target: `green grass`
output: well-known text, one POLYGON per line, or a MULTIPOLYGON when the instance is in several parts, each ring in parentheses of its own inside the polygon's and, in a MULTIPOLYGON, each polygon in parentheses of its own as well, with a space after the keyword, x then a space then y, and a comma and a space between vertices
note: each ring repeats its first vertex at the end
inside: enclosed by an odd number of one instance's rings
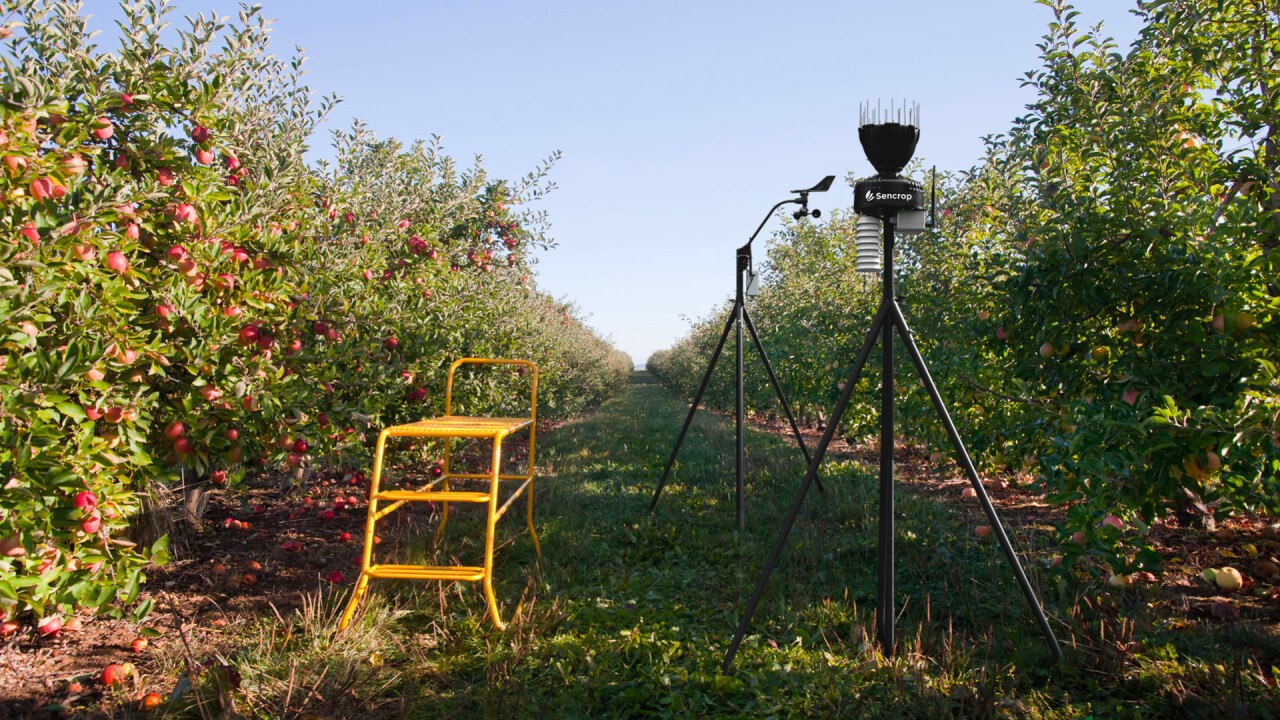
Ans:
MULTIPOLYGON (((496 589, 512 626, 500 633, 486 621, 479 585, 376 582, 352 632, 336 637, 332 631, 343 597, 325 597, 296 616, 257 622, 223 658, 246 678, 240 689, 205 701, 255 716, 550 718, 577 717, 999 717, 1058 718, 1268 717, 1278 698, 1252 669, 1280 658, 1274 644, 1258 653, 1258 637, 1163 629, 1138 590, 1112 594, 1045 571, 1037 546, 1052 542, 1047 529, 1009 528, 1069 658, 1055 668, 996 543, 973 537, 975 516, 942 501, 898 492, 898 653, 885 659, 873 645, 876 547, 876 469, 852 462, 828 463, 824 471, 828 496, 811 493, 730 675, 718 672, 727 646, 804 469, 799 451, 785 439, 753 431, 748 435, 747 531, 739 534, 734 523, 732 422, 699 412, 655 514, 646 508, 688 405, 638 373, 627 391, 588 417, 557 429, 540 448, 535 516, 544 554, 538 570, 520 511, 500 523, 496 589)), ((426 523, 398 538, 402 553, 436 562, 478 563, 481 535, 478 513, 465 511, 451 520, 442 545, 432 550, 426 523)))

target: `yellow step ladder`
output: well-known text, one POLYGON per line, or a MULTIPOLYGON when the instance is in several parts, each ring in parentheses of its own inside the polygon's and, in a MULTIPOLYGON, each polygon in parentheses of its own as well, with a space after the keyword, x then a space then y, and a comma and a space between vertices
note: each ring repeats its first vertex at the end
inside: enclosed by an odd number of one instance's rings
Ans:
POLYGON ((492 623, 500 630, 504 629, 492 585, 494 539, 496 523, 521 494, 526 494, 526 520, 538 561, 541 557, 539 542, 533 523, 533 487, 538 371, 536 365, 530 361, 506 359, 462 358, 451 364, 447 375, 445 416, 382 429, 377 441, 359 579, 339 623, 339 632, 347 627, 372 578, 482 582, 492 623), (487 505, 484 566, 439 566, 372 564, 376 522, 405 504, 412 502, 441 502, 441 520, 435 536, 438 541, 448 520, 450 503, 482 503, 487 505), (525 366, 531 370, 530 410, 527 418, 475 417, 452 415, 452 393, 455 370, 464 364, 525 366), (380 490, 385 441, 390 437, 436 438, 445 440, 443 475, 415 490, 380 490), (490 439, 493 444, 489 473, 450 473, 450 449, 454 438, 490 439), (522 475, 500 474, 503 438, 526 428, 530 434, 527 473, 522 475), (450 489, 450 481, 487 480, 488 491, 459 491, 450 489), (519 486, 499 505, 501 485, 517 482, 519 486))

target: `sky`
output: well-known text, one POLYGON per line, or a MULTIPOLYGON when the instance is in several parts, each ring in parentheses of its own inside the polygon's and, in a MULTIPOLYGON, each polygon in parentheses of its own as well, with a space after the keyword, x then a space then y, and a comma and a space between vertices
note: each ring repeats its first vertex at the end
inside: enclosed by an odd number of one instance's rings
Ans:
MULTIPOLYGON (((917 0, 911 3, 858 0, 771 2, 712 0, 613 2, 602 1, 260 0, 265 16, 274 19, 271 54, 287 58, 303 47, 307 83, 317 96, 334 93, 343 98, 313 144, 312 157, 325 156, 329 129, 344 128, 359 117, 375 134, 408 140, 440 135, 447 153, 464 164, 480 153, 492 177, 521 178, 556 149, 564 154, 549 176, 557 188, 535 206, 548 212, 557 246, 539 257, 536 274, 540 289, 577 304, 589 324, 639 363, 687 333, 689 321, 717 310, 734 292, 734 255, 775 203, 831 174, 839 181, 825 195, 812 195, 810 207, 827 211, 852 206, 852 192, 842 178, 874 174, 857 141, 858 104, 865 100, 907 99, 921 106, 921 139, 915 156, 948 171, 968 170, 983 154, 982 136, 1005 131, 1034 97, 1020 80, 1039 65, 1037 47, 1051 19, 1051 10, 1030 0, 917 0)), ((1139 30, 1132 0, 1075 0, 1081 25, 1098 23, 1125 48, 1139 30)), ((240 4, 223 0, 176 0, 172 21, 204 11, 235 17, 240 4)), ((116 0, 85 0, 91 28, 110 30, 119 13, 116 0)), ((764 264, 763 239, 781 223, 775 218, 757 241, 755 263, 764 264)))

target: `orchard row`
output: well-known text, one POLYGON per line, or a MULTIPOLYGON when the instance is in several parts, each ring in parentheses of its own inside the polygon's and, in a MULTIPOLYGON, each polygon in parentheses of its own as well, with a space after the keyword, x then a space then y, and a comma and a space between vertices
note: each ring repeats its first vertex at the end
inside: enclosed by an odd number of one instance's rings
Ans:
MULTIPOLYGON (((1210 524, 1216 515, 1280 512, 1280 284, 1280 126, 1279 21, 1275 11, 1246 0, 1229 0, 1212 9, 1177 3, 1140 3, 1143 30, 1125 56, 1106 38, 1076 25, 1068 8, 1060 7, 1044 43, 1043 66, 1026 76, 1039 97, 1006 134, 989 138, 987 159, 967 173, 941 179, 938 229, 899 240, 898 287, 907 319, 974 457, 988 465, 1031 474, 1050 499, 1068 510, 1060 534, 1070 557, 1094 551, 1125 572, 1159 561, 1143 540, 1154 521, 1210 524)), ((854 216, 846 211, 822 225, 793 224, 773 240, 765 287, 751 311, 786 390, 805 415, 816 420, 833 406, 879 303, 879 282, 853 270, 854 216)), ((720 332, 715 313, 672 348, 648 359, 651 370, 673 387, 692 395, 720 332)), ((899 430, 943 459, 951 457, 950 445, 908 363, 898 368, 899 430)), ((879 426, 879 353, 874 353, 840 431, 856 440, 873 437, 879 426)), ((749 405, 755 412, 779 412, 762 372, 749 361, 749 405)), ((712 403, 731 408, 734 393, 727 373, 716 378, 708 394, 712 403)))
MULTIPOLYGON (((303 153, 333 100, 313 101, 294 64, 266 55, 266 24, 254 10, 233 24, 198 18, 168 46, 157 35, 168 10, 127 4, 118 48, 108 54, 90 45, 78 4, 54 0, 22 4, 4 19, 4 102, 0 109, 0 481, 0 614, 9 632, 27 618, 60 618, 84 609, 121 613, 136 601, 146 563, 164 560, 166 542, 142 543, 138 524, 159 485, 234 488, 253 467, 363 464, 377 428, 442 412, 444 372, 460 356, 520 356, 540 364, 542 411, 569 414, 603 399, 625 380, 631 362, 585 326, 570 307, 536 290, 529 276, 530 251, 548 248, 542 216, 526 208, 547 190, 545 165, 518 182, 490 179, 481 167, 461 170, 433 144, 378 140, 361 125, 335 135, 329 161, 309 165, 303 153)), ((477 376, 455 402, 466 408, 490 407, 521 396, 519 375, 477 376)))

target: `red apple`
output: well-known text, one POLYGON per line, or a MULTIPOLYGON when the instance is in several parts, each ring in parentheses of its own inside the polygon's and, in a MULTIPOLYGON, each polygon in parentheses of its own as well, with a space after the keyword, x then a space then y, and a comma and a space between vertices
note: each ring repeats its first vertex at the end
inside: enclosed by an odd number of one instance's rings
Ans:
POLYGON ((195 224, 199 218, 196 210, 190 203, 180 203, 172 210, 175 221, 195 224))
POLYGON ((25 238, 34 244, 38 244, 40 238, 38 229, 33 222, 27 221, 23 226, 21 232, 25 238))
POLYGON ((41 201, 54 197, 53 181, 48 178, 42 177, 32 181, 29 186, 29 192, 36 200, 41 201))
POLYGON ((0 555, 7 557, 22 557, 26 555, 25 547, 23 546, 21 537, 17 532, 0 541, 0 555))
POLYGON ((210 136, 210 131, 205 127, 201 125, 196 125, 191 128, 190 136, 193 142, 198 143, 203 143, 209 140, 210 136))
POLYGON ((63 628, 63 621, 61 617, 56 615, 52 615, 41 619, 38 623, 37 628, 40 634, 45 637, 55 637, 63 628))
POLYGON ((185 426, 180 422, 175 421, 166 426, 165 431, 166 437, 172 440, 175 440, 185 434, 185 426))
POLYGON ((212 164, 215 158, 213 152, 200 148, 198 148, 194 153, 195 160, 202 165, 208 165, 212 164))
POLYGON ((292 446, 293 452, 299 454, 304 454, 308 448, 308 444, 305 439, 298 438, 293 441, 292 446))
POLYGON ((95 127, 92 131, 92 135, 99 140, 105 140, 111 138, 114 132, 113 125, 110 119, 105 117, 100 117, 94 123, 95 127))
POLYGON ((191 452, 192 448, 190 440, 184 437, 180 437, 174 441, 173 446, 175 451, 180 455, 185 455, 191 452))
POLYGON ((87 534, 94 534, 101 528, 101 515, 94 509, 81 523, 81 529, 87 534))
POLYGON ((390 336, 384 340, 384 345, 387 349, 394 350, 398 348, 398 338, 394 336, 390 336))
POLYGON ((108 268, 119 274, 124 274, 128 271, 129 263, 126 257, 121 253, 117 251, 112 251, 107 254, 106 259, 106 264, 108 268))
POLYGON ((132 222, 127 224, 124 234, 128 238, 132 240, 138 240, 140 236, 140 226, 137 224, 132 222))
POLYGON ((87 170, 88 164, 84 157, 79 153, 73 153, 64 157, 61 162, 64 171, 68 174, 73 175, 77 175, 81 174, 87 170))
POLYGON ((215 470, 210 473, 210 480, 213 484, 218 486, 225 485, 227 478, 227 472, 224 470, 215 470))
POLYGON ((176 180, 176 175, 170 168, 159 168, 156 173, 156 178, 160 185, 165 186, 172 186, 176 180))
POLYGON ((229 171, 234 171, 241 167, 241 164, 237 157, 233 155, 227 155, 224 160, 225 166, 229 171))
POLYGON ((92 246, 84 245, 78 245, 73 248, 72 253, 79 260, 88 262, 93 260, 96 256, 96 251, 92 246))
POLYGON ((250 324, 244 326, 240 331, 238 337, 238 341, 240 345, 245 346, 256 344, 260 339, 262 335, 259 329, 256 325, 250 324))
POLYGON ((28 166, 28 160, 26 157, 17 155, 8 155, 3 159, 10 173, 14 175, 19 175, 25 171, 28 166))
POLYGON ((103 685, 112 686, 120 684, 127 680, 129 674, 123 664, 117 663, 111 663, 104 668, 100 678, 103 685))
POLYGON ((239 439, 239 432, 235 427, 226 429, 223 434, 225 439, 233 442, 239 439))
POLYGON ((1129 388, 1124 391, 1122 398, 1123 402, 1131 405, 1135 405, 1139 394, 1137 388, 1129 388))
POLYGON ((79 491, 74 498, 74 506, 79 509, 96 508, 98 502, 97 497, 92 491, 79 491))

